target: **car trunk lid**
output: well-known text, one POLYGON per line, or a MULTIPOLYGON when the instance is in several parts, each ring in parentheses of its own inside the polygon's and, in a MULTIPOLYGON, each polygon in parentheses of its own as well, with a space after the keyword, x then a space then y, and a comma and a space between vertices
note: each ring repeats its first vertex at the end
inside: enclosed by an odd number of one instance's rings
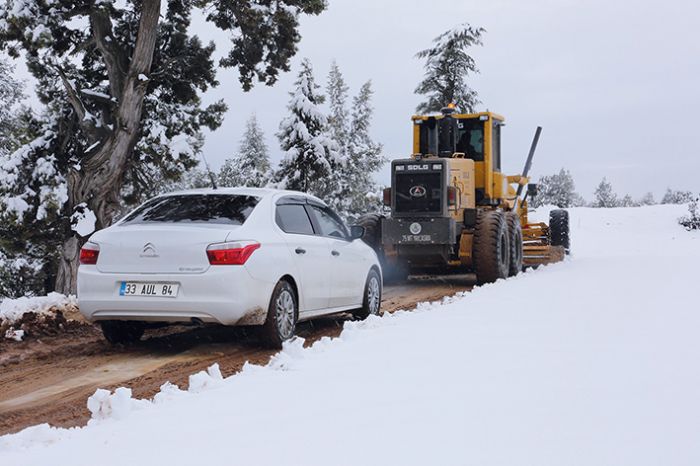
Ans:
POLYGON ((225 225, 160 225, 150 225, 116 226, 94 239, 100 245, 100 253, 96 266, 99 271, 107 273, 182 274, 203 273, 210 267, 205 248, 210 244, 225 241, 230 232, 240 228, 240 226, 225 225))

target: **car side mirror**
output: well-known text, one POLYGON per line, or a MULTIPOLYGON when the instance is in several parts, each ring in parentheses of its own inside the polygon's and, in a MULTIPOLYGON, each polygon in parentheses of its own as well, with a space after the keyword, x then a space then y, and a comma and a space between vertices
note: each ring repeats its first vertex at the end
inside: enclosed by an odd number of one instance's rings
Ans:
POLYGON ((364 235, 365 233, 365 227, 358 225, 354 225, 350 227, 350 236, 351 240, 361 239, 364 235))
POLYGON ((538 184, 534 183, 529 183, 527 189, 527 193, 528 197, 533 198, 538 195, 538 184))

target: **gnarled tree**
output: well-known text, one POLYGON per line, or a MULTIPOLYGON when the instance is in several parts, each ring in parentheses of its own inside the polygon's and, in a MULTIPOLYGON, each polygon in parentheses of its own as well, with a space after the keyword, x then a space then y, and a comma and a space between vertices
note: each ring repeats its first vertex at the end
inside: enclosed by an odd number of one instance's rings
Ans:
POLYGON ((41 136, 2 162, 12 182, 0 188, 0 201, 23 222, 45 219, 50 211, 57 211, 63 220, 61 231, 63 237, 56 289, 65 293, 74 292, 79 250, 85 238, 74 231, 76 219, 94 213, 96 230, 110 225, 124 205, 135 202, 152 190, 152 179, 171 180, 196 164, 195 156, 202 146, 202 128, 218 128, 226 108, 223 102, 202 106, 200 94, 218 83, 215 78, 214 44, 203 45, 198 37, 189 33, 192 10, 200 12, 218 28, 230 32, 232 45, 220 66, 238 68, 243 89, 250 90, 255 80, 272 85, 280 71, 286 71, 299 39, 298 22, 300 14, 318 14, 325 9, 325 0, 170 0, 162 6, 160 0, 0 0, 0 47, 15 58, 26 57, 28 68, 38 81, 37 94, 46 107, 41 136))

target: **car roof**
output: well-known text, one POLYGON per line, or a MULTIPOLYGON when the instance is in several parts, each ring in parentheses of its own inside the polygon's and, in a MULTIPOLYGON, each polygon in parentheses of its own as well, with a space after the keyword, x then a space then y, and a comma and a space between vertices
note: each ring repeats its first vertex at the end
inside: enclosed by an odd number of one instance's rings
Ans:
POLYGON ((248 195, 262 197, 277 195, 281 196, 286 195, 301 196, 318 201, 325 206, 325 202, 312 195, 298 191, 269 188, 237 187, 223 187, 221 188, 206 188, 192 189, 175 191, 168 193, 162 194, 158 197, 164 196, 202 194, 229 194, 248 195))

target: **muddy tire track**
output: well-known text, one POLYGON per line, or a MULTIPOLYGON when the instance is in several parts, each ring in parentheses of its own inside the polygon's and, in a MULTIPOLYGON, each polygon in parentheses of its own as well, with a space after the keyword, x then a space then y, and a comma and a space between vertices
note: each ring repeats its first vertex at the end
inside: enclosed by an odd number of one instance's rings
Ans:
MULTIPOLYGON (((0 435, 18 431, 29 426, 42 423, 63 427, 84 425, 91 415, 86 407, 86 400, 97 388, 112 389, 122 386, 131 387, 134 397, 149 398, 156 394, 164 382, 171 382, 186 390, 190 375, 206 368, 215 362, 219 364, 223 375, 228 376, 241 370, 245 363, 266 364, 275 352, 260 345, 255 329, 213 326, 197 327, 177 326, 147 331, 143 341, 133 346, 112 346, 105 342, 97 327, 84 323, 69 326, 64 333, 33 338, 20 342, 0 341, 0 435)), ((412 279, 404 284, 385 287, 382 309, 385 313, 401 309, 411 310, 419 302, 434 301, 461 291, 467 291, 474 285, 473 277, 461 275, 427 279, 412 279)), ((325 336, 337 337, 349 315, 343 314, 299 324, 298 334, 306 339, 308 345, 325 336)))

